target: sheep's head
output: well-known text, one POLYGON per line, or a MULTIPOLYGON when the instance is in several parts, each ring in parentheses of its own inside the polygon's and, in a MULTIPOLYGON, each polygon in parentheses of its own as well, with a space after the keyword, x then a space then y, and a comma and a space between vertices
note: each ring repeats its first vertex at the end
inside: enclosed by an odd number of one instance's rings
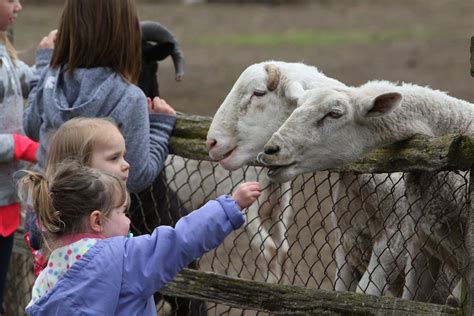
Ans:
POLYGON ((210 157, 219 161, 225 169, 234 170, 255 159, 258 153, 272 134, 276 131, 295 108, 298 95, 302 93, 303 89, 300 84, 289 85, 285 76, 280 69, 281 62, 266 62, 249 66, 240 76, 218 110, 211 124, 207 137, 207 141, 210 157))
POLYGON ((397 93, 388 93, 379 95, 373 98, 369 97, 360 97, 354 94, 354 88, 325 89, 327 88, 307 90, 300 98, 298 107, 281 127, 271 138, 265 146, 263 152, 259 154, 259 160, 269 168, 268 175, 271 181, 285 182, 302 173, 334 168, 356 160, 364 153, 378 145, 382 138, 375 134, 373 119, 390 113, 400 103, 401 95, 397 93))

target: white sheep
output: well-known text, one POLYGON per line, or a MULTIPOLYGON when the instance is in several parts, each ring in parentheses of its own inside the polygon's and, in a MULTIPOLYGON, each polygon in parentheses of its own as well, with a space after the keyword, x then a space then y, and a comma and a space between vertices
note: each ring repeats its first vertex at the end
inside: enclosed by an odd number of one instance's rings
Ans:
MULTIPOLYGON (((274 61, 268 61, 249 66, 240 76, 215 115, 208 133, 208 145, 210 156, 228 170, 234 170, 255 159, 258 152, 262 150, 265 143, 296 108, 298 98, 304 90, 319 87, 346 87, 341 82, 327 77, 314 67, 299 63, 290 63, 274 61)), ((366 183, 373 193, 377 187, 381 196, 386 196, 384 203, 403 203, 403 199, 394 198, 392 187, 383 182, 388 176, 376 176, 368 180, 365 175, 357 176, 348 173, 341 176, 335 198, 338 203, 334 212, 331 212, 333 229, 337 233, 341 229, 345 232, 336 239, 344 245, 335 247, 337 272, 336 270, 335 289, 339 291, 354 290, 360 277, 364 274, 358 290, 380 295, 388 290, 385 274, 390 274, 394 279, 398 274, 393 272, 395 257, 382 249, 373 248, 370 236, 374 237, 378 236, 386 241, 388 237, 381 225, 377 225, 382 231, 368 233, 366 209, 374 209, 382 201, 373 197, 367 198, 371 193, 361 196, 359 183, 366 183), (341 204, 346 194, 351 206, 348 209, 341 204), (355 214, 356 223, 344 222, 344 219, 353 218, 355 214)), ((288 241, 283 237, 293 214, 288 210, 278 216, 280 210, 272 210, 277 216, 272 217, 279 221, 275 223, 264 218, 260 221, 254 220, 253 223, 260 225, 262 221, 274 225, 280 225, 280 235, 272 240, 264 229, 259 233, 263 236, 252 246, 258 249, 262 240, 265 257, 271 259, 275 257, 275 252, 278 248, 279 263, 284 262, 288 252, 288 241)), ((252 213, 258 217, 258 209, 253 209, 252 213)), ((398 179, 392 179, 397 183, 404 183, 398 179)), ((289 195, 291 190, 285 189, 289 195)))
MULTIPOLYGON (((474 104, 449 96, 443 92, 410 84, 397 85, 386 81, 371 81, 359 87, 346 87, 334 89, 315 89, 305 92, 300 99, 301 104, 269 141, 259 159, 271 167, 268 176, 274 181, 287 181, 301 173, 333 168, 356 160, 365 153, 374 148, 407 139, 416 134, 438 136, 450 133, 473 134, 474 104)), ((463 265, 465 226, 468 216, 465 208, 467 194, 462 184, 467 182, 460 174, 442 172, 420 172, 408 173, 406 184, 411 211, 403 215, 404 210, 397 211, 405 228, 402 233, 407 242, 409 256, 405 271, 405 284, 402 297, 407 299, 428 300, 440 271, 445 270, 448 275, 455 275, 463 265)), ((458 277, 450 280, 450 291, 456 284, 458 277)))
MULTIPOLYGON (((226 170, 235 170, 254 160, 265 143, 289 115, 296 105, 296 97, 291 95, 294 91, 294 84, 298 84, 297 88, 321 86, 343 85, 339 82, 325 76, 314 67, 308 66, 301 63, 289 63, 273 61, 251 65, 244 70, 215 114, 208 133, 207 144, 211 158, 218 161, 226 170), (279 75, 284 72, 284 76, 279 75)), ((251 240, 252 249, 262 253, 266 262, 270 264, 270 282, 276 282, 283 276, 288 264, 287 257, 289 248, 289 244, 285 234, 289 226, 293 213, 290 203, 291 195, 291 188, 290 183, 279 184, 270 184, 263 176, 260 181, 271 189, 265 190, 259 201, 269 200, 270 203, 260 203, 249 208, 248 220, 246 229, 251 240), (273 236, 268 233, 272 227, 275 232, 273 236), (267 194, 278 190, 281 194, 267 194), (258 205, 264 206, 259 209, 258 205)))

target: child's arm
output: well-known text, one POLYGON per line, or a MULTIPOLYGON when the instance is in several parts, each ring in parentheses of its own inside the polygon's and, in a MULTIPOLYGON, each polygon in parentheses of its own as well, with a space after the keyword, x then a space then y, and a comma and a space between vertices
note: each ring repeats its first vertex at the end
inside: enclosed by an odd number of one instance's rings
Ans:
POLYGON ((36 53, 36 58, 37 76, 30 81, 30 92, 25 110, 23 116, 23 127, 26 135, 35 141, 39 141, 39 132, 42 121, 41 114, 43 111, 42 104, 43 88, 49 72, 44 70, 47 68, 52 52, 50 49, 39 49, 36 53))
MULTIPOLYGON (((41 75, 45 70, 48 66, 51 59, 52 55, 57 34, 57 30, 52 30, 47 36, 43 37, 38 46, 36 53, 36 62, 35 66, 37 76, 41 75)), ((29 80, 30 86, 29 88, 32 90, 37 86, 38 82, 38 77, 34 76, 29 80)))
POLYGON ((131 192, 136 193, 141 191, 151 185, 163 168, 168 152, 168 141, 174 126, 176 119, 174 116, 154 113, 148 114, 146 98, 141 90, 138 87, 134 86, 129 88, 131 90, 129 94, 123 98, 120 105, 110 114, 118 123, 125 140, 127 152, 125 159, 130 163, 130 171, 127 186, 131 192))
POLYGON ((20 60, 16 60, 15 64, 17 73, 20 80, 21 87, 23 98, 27 98, 29 94, 30 90, 30 82, 31 82, 37 79, 36 76, 36 68, 35 66, 31 67, 22 61, 20 60))
POLYGON ((38 80, 37 74, 44 69, 48 65, 54 44, 56 36, 57 30, 52 31, 46 36, 41 40, 38 46, 39 49, 48 49, 45 57, 38 60, 37 56, 37 64, 33 66, 28 65, 22 61, 17 59, 15 62, 15 66, 16 72, 20 81, 23 98, 27 98, 29 94, 31 87, 31 82, 35 86, 38 80))
POLYGON ((124 266, 124 291, 128 291, 145 296, 151 295, 172 280, 174 276, 192 261, 210 250, 215 248, 224 241, 225 237, 244 223, 244 219, 239 206, 247 207, 253 203, 260 193, 260 186, 254 183, 248 187, 241 186, 236 190, 241 192, 236 195, 237 201, 228 196, 221 196, 216 200, 210 201, 201 208, 180 219, 174 228, 167 226, 161 226, 155 229, 152 235, 137 236, 126 241, 126 256, 124 266))
POLYGON ((42 114, 42 88, 44 80, 44 75, 41 79, 35 78, 30 82, 30 88, 31 88, 26 107, 23 114, 23 128, 27 136, 36 141, 39 141, 39 135, 40 127, 42 123, 41 112, 42 114))
POLYGON ((19 134, 13 133, 15 134, 0 134, 0 162, 10 162, 14 160, 23 160, 31 162, 36 162, 36 151, 38 147, 38 144, 27 137, 19 134))
POLYGON ((23 127, 27 136, 37 141, 39 140, 39 131, 42 121, 41 116, 42 110, 41 106, 42 102, 42 90, 48 73, 47 69, 53 52, 55 38, 56 36, 56 31, 51 31, 48 36, 44 37, 40 43, 36 52, 36 75, 29 80, 29 88, 30 92, 28 98, 27 106, 23 116, 23 127))

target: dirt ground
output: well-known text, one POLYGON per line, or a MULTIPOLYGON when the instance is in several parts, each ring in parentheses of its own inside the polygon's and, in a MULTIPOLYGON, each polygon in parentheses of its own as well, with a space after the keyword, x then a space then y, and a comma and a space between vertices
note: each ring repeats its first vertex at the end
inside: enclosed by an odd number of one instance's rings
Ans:
MULTIPOLYGON (((469 56, 470 37, 474 35, 474 0, 408 0, 386 1, 362 0, 314 1, 308 4, 274 6, 258 5, 205 4, 195 5, 142 3, 138 0, 141 19, 158 21, 169 28, 176 36, 182 46, 187 65, 184 80, 178 83, 174 81, 172 62, 168 59, 161 63, 159 74, 162 96, 179 111, 203 115, 213 115, 242 71, 251 64, 266 60, 295 61, 315 65, 327 75, 350 85, 358 85, 372 79, 382 79, 426 85, 445 91, 458 98, 474 101, 474 81, 469 72, 470 67, 469 56)), ((51 29, 56 27, 61 8, 57 5, 34 5, 25 0, 16 23, 16 47, 23 52, 21 57, 31 64, 34 60, 34 49, 39 39, 51 29)))
MULTIPOLYGON (((256 5, 207 4, 187 6, 179 4, 152 5, 138 1, 141 19, 158 21, 169 28, 179 40, 186 58, 186 72, 183 82, 175 82, 171 58, 160 64, 159 79, 162 96, 178 110, 186 113, 212 116, 223 100, 242 71, 251 64, 267 60, 302 62, 316 66, 326 74, 350 85, 358 85, 372 79, 382 79, 426 85, 448 92, 453 96, 474 102, 474 79, 470 75, 470 39, 474 34, 474 0, 403 0, 391 1, 359 0, 316 0, 308 4, 274 6, 256 5)), ((295 194, 295 201, 306 201, 303 205, 295 204, 294 223, 287 229, 290 248, 290 274, 280 282, 326 289, 332 288, 334 266, 333 249, 330 244, 330 233, 323 223, 332 205, 329 197, 330 177, 324 174, 317 177, 298 181, 299 190, 295 194), (319 193, 314 196, 314 187, 318 187, 319 193), (311 205, 318 205, 316 213, 311 205)), ((201 259, 201 269, 264 281, 269 278, 262 252, 257 259, 250 251, 249 239, 253 239, 242 230, 236 232, 225 244, 201 259)), ((61 9, 59 5, 34 5, 24 0, 23 7, 15 26, 15 43, 22 59, 31 64, 34 60, 34 50, 41 37, 56 26, 61 9)), ((209 169, 216 174, 217 166, 200 167, 198 186, 204 178, 215 180, 215 176, 208 176, 203 171, 209 169)), ((240 314, 239 311, 215 308, 210 314, 240 314)), ((233 186, 235 182, 228 184, 219 181, 220 187, 233 186)), ((205 197, 210 198, 219 192, 218 188, 205 197)))

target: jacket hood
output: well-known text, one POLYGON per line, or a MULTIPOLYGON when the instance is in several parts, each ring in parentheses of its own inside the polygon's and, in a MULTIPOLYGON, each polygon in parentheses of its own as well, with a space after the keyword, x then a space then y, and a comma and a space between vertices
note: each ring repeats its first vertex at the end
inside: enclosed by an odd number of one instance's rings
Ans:
POLYGON ((114 106, 122 97, 127 87, 127 83, 122 80, 117 80, 118 75, 110 69, 100 67, 96 68, 80 68, 75 70, 73 74, 63 71, 62 67, 57 71, 57 75, 49 77, 46 85, 54 86, 53 90, 55 108, 61 113, 62 121, 79 116, 86 116, 91 117, 96 116, 100 112, 102 115, 107 114, 114 110, 114 106))

